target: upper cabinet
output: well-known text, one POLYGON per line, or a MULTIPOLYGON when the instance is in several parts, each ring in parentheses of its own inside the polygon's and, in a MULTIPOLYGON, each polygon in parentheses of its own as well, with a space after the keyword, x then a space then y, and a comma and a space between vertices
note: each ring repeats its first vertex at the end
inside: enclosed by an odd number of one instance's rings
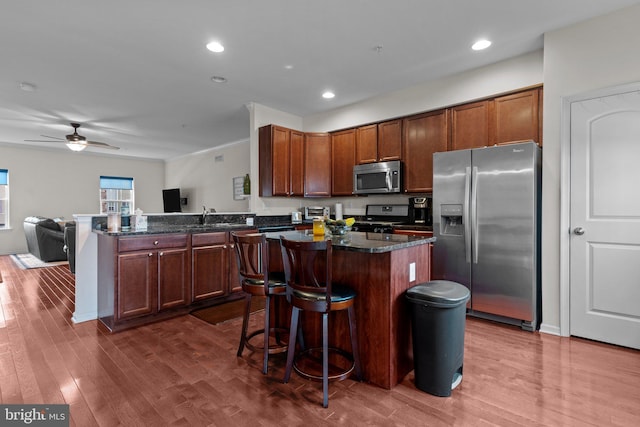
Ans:
POLYGON ((337 132, 331 134, 331 158, 332 184, 331 194, 334 196, 349 196, 353 194, 353 168, 356 163, 356 128, 348 130, 337 132))
POLYGON ((402 156, 402 119, 397 119, 386 122, 359 127, 356 131, 356 163, 361 164, 382 161, 401 160, 402 156))
POLYGON ((273 196, 304 196, 303 155, 304 133, 274 125, 269 125, 259 128, 259 193, 260 197, 273 196))
POLYGON ((349 196, 353 195, 353 165, 396 160, 403 160, 404 192, 413 193, 432 192, 432 155, 436 152, 477 148, 533 140, 542 146, 542 100, 543 88, 539 86, 447 108, 330 133, 305 133, 273 125, 262 127, 259 133, 260 196, 293 196, 316 197, 349 196))
POLYGON ((304 197, 331 197, 331 146, 330 135, 327 133, 305 133, 305 140, 304 160, 305 170, 304 176, 305 188, 304 197))
POLYGON ((448 115, 445 109, 404 118, 403 124, 404 133, 403 144, 404 174, 404 192, 431 192, 433 185, 433 153, 447 151, 448 147, 448 115))
POLYGON ((542 89, 538 88, 496 98, 493 101, 493 110, 492 119, 490 124, 492 137, 490 143, 499 145, 530 140, 536 141, 541 145, 541 125, 542 120, 540 118, 541 110, 540 106, 542 97, 541 94, 542 89))
POLYGON ((489 101, 481 101, 450 108, 451 124, 451 150, 457 150, 484 147, 489 145, 489 112, 490 106, 489 101))

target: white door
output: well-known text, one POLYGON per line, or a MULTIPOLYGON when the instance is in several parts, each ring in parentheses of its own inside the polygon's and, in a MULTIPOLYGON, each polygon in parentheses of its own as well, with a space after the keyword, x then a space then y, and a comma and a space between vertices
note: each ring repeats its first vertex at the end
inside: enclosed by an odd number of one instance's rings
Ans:
POLYGON ((570 173, 570 335, 640 349, 640 90, 625 92, 571 102, 570 173))

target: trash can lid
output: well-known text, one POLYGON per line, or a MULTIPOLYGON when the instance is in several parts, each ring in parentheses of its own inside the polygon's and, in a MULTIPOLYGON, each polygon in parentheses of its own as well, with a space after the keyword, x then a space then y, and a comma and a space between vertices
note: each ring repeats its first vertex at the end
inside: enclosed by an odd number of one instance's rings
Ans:
POLYGON ((439 307, 451 307, 460 305, 467 302, 470 296, 469 290, 463 285, 455 282, 444 280, 435 280, 414 286, 406 291, 406 296, 410 301, 421 304, 439 307))

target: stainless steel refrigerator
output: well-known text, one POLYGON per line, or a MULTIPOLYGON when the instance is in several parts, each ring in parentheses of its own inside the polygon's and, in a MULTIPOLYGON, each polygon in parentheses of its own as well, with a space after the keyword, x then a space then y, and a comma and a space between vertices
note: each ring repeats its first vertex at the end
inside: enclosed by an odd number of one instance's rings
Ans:
POLYGON ((540 322, 540 218, 541 150, 533 141, 508 145, 433 154, 433 227, 435 240, 433 255, 433 278, 451 280, 467 286, 472 293, 468 307, 469 314, 518 325, 527 330, 537 330, 540 322))

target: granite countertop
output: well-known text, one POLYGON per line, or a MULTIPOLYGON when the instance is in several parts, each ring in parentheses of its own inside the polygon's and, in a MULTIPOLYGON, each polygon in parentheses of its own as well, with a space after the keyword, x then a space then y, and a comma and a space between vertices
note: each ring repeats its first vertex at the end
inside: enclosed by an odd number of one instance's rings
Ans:
POLYGON ((193 234, 200 233, 205 233, 231 231, 249 229, 254 229, 257 227, 244 224, 222 223, 213 223, 215 224, 199 225, 190 224, 184 225, 168 225, 164 224, 150 225, 144 230, 137 230, 132 227, 130 230, 120 230, 111 232, 105 229, 95 229, 92 231, 100 235, 111 236, 138 236, 156 234, 185 233, 193 234))
MULTIPOLYGON (((352 231, 343 236, 327 236, 324 238, 331 238, 333 247, 337 250, 342 250, 372 253, 382 253, 435 242, 435 237, 412 236, 396 234, 357 232, 352 231)), ((278 240, 281 235, 290 240, 309 241, 313 241, 314 237, 311 230, 301 230, 299 231, 271 232, 266 234, 267 239, 272 240, 278 240)))

